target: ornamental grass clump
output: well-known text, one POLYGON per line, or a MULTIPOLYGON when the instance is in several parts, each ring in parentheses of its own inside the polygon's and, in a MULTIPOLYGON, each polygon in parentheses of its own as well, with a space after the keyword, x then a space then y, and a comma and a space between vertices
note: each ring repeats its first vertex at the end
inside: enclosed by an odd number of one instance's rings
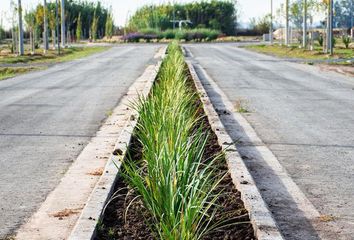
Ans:
POLYGON ((203 156, 208 139, 208 134, 202 125, 199 107, 196 103, 197 97, 188 83, 186 68, 183 55, 177 43, 171 43, 168 49, 168 54, 163 63, 156 82, 150 94, 146 99, 142 97, 134 105, 140 115, 138 124, 135 133, 142 146, 142 162, 128 158, 124 163, 123 177, 134 190, 141 201, 151 216, 148 225, 157 238, 165 240, 169 239, 174 240, 178 239, 189 240, 200 239, 217 227, 213 221, 217 209, 216 202, 221 192, 216 189, 223 177, 215 166, 218 157, 206 160, 203 156))

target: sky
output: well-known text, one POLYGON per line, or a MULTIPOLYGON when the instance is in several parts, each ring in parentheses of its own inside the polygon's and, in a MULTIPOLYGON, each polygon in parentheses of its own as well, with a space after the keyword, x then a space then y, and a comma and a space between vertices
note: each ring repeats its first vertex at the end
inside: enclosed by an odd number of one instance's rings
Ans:
MULTIPOLYGON (((99 1, 107 6, 112 6, 113 11, 116 25, 121 26, 125 25, 127 18, 136 11, 136 9, 146 4, 155 3, 155 4, 172 2, 174 2, 170 0, 91 0, 94 1, 99 1)), ((241 8, 241 22, 248 22, 251 17, 257 17, 262 16, 270 12, 270 0, 238 0, 241 8)), ((9 25, 8 17, 9 19, 10 0, 0 0, 0 16, 4 16, 3 17, 4 24, 7 28, 9 25)), ((38 3, 43 1, 39 0, 22 0, 22 3, 24 10, 29 9, 34 7, 38 3)), ((274 10, 280 7, 280 4, 286 0, 273 0, 274 4, 274 10)), ((176 2, 192 2, 196 0, 173 0, 176 2)), ((47 0, 48 3, 52 0, 47 0)))

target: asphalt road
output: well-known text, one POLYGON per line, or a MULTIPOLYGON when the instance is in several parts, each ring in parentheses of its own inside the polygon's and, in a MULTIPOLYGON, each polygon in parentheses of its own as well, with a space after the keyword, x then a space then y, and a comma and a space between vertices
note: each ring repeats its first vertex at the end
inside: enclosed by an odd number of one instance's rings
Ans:
POLYGON ((87 58, 54 66, 47 70, 28 74, 0 82, 0 239, 10 234, 34 212, 45 199, 48 193, 56 186, 63 175, 98 129, 102 121, 116 105, 129 87, 143 72, 148 64, 155 63, 154 56, 159 47, 158 45, 126 45, 113 48, 105 52, 91 56, 87 58))
MULTIPOLYGON (((244 115, 254 128, 262 140, 276 156, 291 177, 321 214, 334 216, 336 220, 332 223, 339 229, 318 229, 313 221, 292 221, 290 203, 286 202, 272 201, 272 192, 265 197, 268 204, 280 226, 286 239, 354 239, 354 90, 354 79, 333 73, 321 72, 316 67, 291 63, 283 60, 237 48, 236 44, 190 44, 184 46, 192 53, 194 61, 200 64, 215 81, 233 103, 241 100, 246 108, 251 112, 244 115), (300 235, 296 234, 298 230, 303 231, 300 235)), ((259 186, 268 176, 257 174, 257 166, 249 166, 252 173, 259 186)))

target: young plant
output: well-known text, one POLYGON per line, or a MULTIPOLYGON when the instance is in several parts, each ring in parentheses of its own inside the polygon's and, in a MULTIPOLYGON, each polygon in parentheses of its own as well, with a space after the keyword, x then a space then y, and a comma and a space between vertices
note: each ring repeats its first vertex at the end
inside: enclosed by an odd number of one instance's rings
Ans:
POLYGON ((344 44, 346 49, 348 49, 351 42, 351 37, 344 35, 342 36, 342 40, 344 44))

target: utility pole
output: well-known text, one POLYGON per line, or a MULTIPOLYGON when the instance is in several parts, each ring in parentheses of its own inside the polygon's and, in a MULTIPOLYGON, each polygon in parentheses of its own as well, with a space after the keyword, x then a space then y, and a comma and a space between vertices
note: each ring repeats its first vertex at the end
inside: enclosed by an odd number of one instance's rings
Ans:
POLYGON ((59 13, 58 4, 58 0, 56 0, 56 31, 57 45, 58 55, 62 54, 60 52, 60 47, 59 32, 59 13))
POLYGON ((66 44, 65 33, 65 0, 61 0, 61 43, 63 48, 65 48, 66 44))
POLYGON ((303 9, 303 48, 305 49, 307 46, 307 0, 303 0, 303 6, 304 4, 303 9))
POLYGON ((18 0, 18 16, 19 32, 19 54, 20 56, 24 55, 24 50, 23 35, 23 31, 22 14, 22 7, 21 0, 18 0))
POLYGON ((272 46, 273 42, 273 0, 271 0, 271 9, 270 24, 270 32, 269 36, 270 38, 270 43, 272 46))
POLYGON ((286 30, 285 37, 285 45, 288 46, 289 46, 289 0, 286 0, 285 9, 285 16, 286 20, 285 25, 285 32, 286 30))
POLYGON ((44 53, 48 53, 47 52, 49 48, 48 35, 48 29, 47 12, 47 5, 46 0, 44 0, 43 12, 44 16, 44 28, 43 37, 44 49, 44 53))

